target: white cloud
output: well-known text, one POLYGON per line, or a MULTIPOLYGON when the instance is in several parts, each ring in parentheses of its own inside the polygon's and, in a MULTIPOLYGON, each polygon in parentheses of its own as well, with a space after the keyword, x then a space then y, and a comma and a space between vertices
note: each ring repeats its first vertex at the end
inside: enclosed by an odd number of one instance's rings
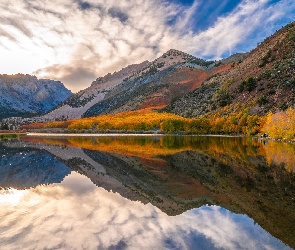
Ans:
MULTIPOLYGON (((11 4, 10 0, 2 0, 0 4, 0 33, 1 73, 29 73, 34 72, 40 77, 45 77, 62 80, 68 87, 75 91, 82 89, 90 85, 95 78, 120 69, 130 64, 153 59, 172 48, 178 49, 202 57, 219 58, 228 53, 238 46, 247 42, 247 37, 260 30, 262 24, 274 28, 273 24, 284 17, 284 21, 294 19, 294 2, 289 0, 282 0, 273 5, 269 5, 269 0, 244 0, 230 13, 219 18, 213 26, 195 34, 192 26, 193 20, 198 11, 199 1, 195 0, 194 4, 190 7, 186 7, 159 0, 139 0, 135 1, 127 0, 118 1, 112 0, 96 0, 86 1, 74 0, 70 1, 66 0, 53 1, 43 0, 20 0, 11 4)), ((260 36, 266 35, 263 31, 260 36)))
POLYGON ((115 249, 121 248, 136 249, 162 249, 166 248, 189 249, 196 249, 197 245, 201 249, 289 249, 244 215, 238 215, 216 206, 194 209, 177 216, 169 217, 151 204, 130 201, 116 193, 109 192, 92 184, 88 178, 73 172, 60 184, 44 185, 24 191, 12 190, 0 190, 0 215, 1 219, 0 230, 1 239, 0 244, 0 249, 53 249, 57 248, 64 249, 107 249, 111 246, 115 249))

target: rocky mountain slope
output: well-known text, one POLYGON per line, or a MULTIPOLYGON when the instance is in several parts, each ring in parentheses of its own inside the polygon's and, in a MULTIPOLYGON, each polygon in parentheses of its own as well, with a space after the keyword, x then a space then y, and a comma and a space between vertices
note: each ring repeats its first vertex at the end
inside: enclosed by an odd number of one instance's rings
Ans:
POLYGON ((44 113, 50 110, 66 99, 72 95, 71 91, 65 88, 65 87, 61 82, 52 80, 42 79, 38 80, 36 76, 17 74, 15 75, 0 75, 0 118, 8 117, 13 116, 30 116, 44 113))
MULTIPOLYGON (((152 62, 146 61, 140 64, 131 65, 118 72, 101 77, 95 80, 90 87, 72 96, 62 103, 55 109, 44 116, 34 119, 37 121, 46 121, 65 118, 70 119, 110 113, 140 109, 147 107, 157 108, 167 106, 172 99, 191 91, 200 86, 203 81, 211 75, 223 70, 229 66, 222 61, 218 63, 218 67, 215 61, 206 61, 176 50, 170 50, 152 62)), ((240 58, 244 55, 236 55, 240 58)))
POLYGON ((246 55, 244 59, 232 64, 231 68, 219 74, 213 75, 205 80, 201 87, 173 101, 164 111, 172 112, 187 117, 193 117, 217 110, 222 114, 244 109, 249 108, 251 114, 265 115, 270 111, 275 112, 286 109, 295 104, 295 23, 293 22, 275 33, 264 41, 256 48, 246 55))
POLYGON ((3 121, 13 125, 29 124, 27 123, 71 119, 127 111, 143 109, 144 108, 159 109, 167 106, 173 100, 201 86, 201 83, 211 76, 230 69, 232 63, 242 60, 246 54, 237 54, 223 60, 217 62, 213 61, 206 61, 180 51, 174 50, 169 50, 160 57, 151 62, 145 61, 140 64, 130 65, 117 72, 98 78, 92 82, 91 86, 73 95, 60 104, 53 110, 42 116, 36 116, 32 118, 12 118, 3 121))
POLYGON ((101 77, 95 80, 90 87, 72 96, 61 103, 54 109, 45 115, 28 119, 15 119, 9 123, 21 124, 57 120, 72 119, 149 108, 171 112, 186 117, 194 117, 214 112, 220 115, 248 109, 251 114, 265 115, 270 111, 274 112, 286 109, 291 106, 295 105, 295 24, 291 23, 263 41, 258 47, 246 54, 237 54, 217 62, 203 60, 177 50, 170 50, 151 62, 146 61, 140 64, 131 65, 118 72, 101 77))

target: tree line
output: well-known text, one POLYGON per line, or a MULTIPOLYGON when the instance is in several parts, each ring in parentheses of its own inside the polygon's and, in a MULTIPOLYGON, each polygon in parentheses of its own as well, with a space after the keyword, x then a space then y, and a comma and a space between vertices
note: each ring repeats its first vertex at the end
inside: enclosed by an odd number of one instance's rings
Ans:
POLYGON ((250 115, 248 109, 238 112, 232 112, 227 115, 222 116, 217 112, 211 114, 206 116, 201 116, 194 118, 185 118, 174 114, 153 112, 148 109, 144 110, 124 112, 117 114, 113 114, 67 121, 57 121, 45 123, 35 123, 21 126, 20 129, 35 129, 58 128, 62 128, 70 130, 82 130, 103 131, 107 130, 130 131, 154 131, 169 133, 180 133, 182 132, 190 134, 234 134, 255 135, 261 133, 267 133, 270 137, 291 139, 295 139, 295 111, 291 106, 288 110, 275 113, 270 113, 266 116, 250 115))

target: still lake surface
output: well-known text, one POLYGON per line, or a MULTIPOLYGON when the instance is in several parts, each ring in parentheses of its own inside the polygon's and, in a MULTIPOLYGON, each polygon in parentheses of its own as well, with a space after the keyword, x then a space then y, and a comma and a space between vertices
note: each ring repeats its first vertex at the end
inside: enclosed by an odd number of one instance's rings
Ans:
POLYGON ((0 249, 291 249, 295 247, 295 145, 282 143, 256 141, 249 138, 231 137, 182 136, 53 137, 28 136, 17 139, 0 141, 0 249))

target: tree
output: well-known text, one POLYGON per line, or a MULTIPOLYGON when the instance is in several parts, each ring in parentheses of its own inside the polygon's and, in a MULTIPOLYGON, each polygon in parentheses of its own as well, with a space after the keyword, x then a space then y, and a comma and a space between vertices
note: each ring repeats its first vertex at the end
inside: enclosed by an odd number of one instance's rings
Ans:
POLYGON ((294 110, 291 106, 287 111, 283 111, 273 114, 270 113, 267 117, 265 127, 262 129, 272 137, 277 138, 284 138, 291 139, 295 138, 295 112, 294 110))
POLYGON ((9 130, 9 127, 7 123, 3 124, 2 122, 1 126, 1 130, 9 130))
POLYGON ((247 78, 245 82, 246 82, 245 89, 249 92, 250 92, 256 88, 257 84, 256 85, 256 80, 252 77, 251 76, 247 78))
POLYGON ((250 92, 256 88, 257 84, 255 79, 251 76, 249 76, 246 80, 241 82, 238 87, 238 92, 240 92, 240 93, 244 91, 244 90, 248 90, 246 91, 250 92))

